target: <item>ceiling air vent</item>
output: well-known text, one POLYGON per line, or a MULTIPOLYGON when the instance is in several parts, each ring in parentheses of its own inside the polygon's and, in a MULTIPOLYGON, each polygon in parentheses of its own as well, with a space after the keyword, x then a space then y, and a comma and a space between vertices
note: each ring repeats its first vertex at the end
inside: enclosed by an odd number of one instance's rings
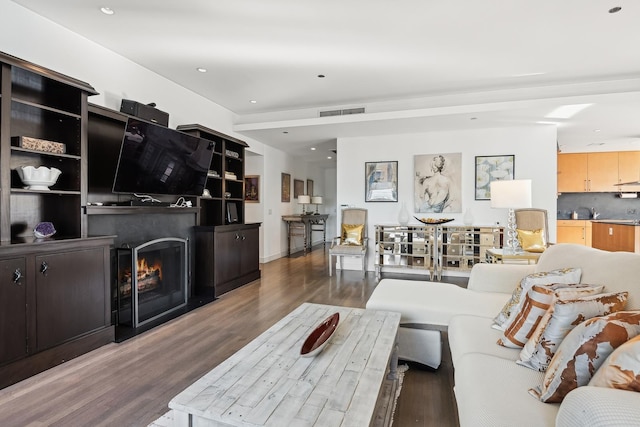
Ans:
POLYGON ((363 107, 359 107, 357 108, 352 108, 348 109, 336 110, 322 111, 319 113, 320 117, 336 116, 343 115, 360 114, 365 113, 365 108, 363 107))

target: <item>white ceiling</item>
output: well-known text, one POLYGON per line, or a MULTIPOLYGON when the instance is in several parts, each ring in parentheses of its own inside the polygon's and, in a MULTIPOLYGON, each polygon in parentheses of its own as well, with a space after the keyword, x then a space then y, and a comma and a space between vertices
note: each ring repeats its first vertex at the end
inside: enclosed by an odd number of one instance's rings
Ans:
POLYGON ((21 5, 237 113, 237 131, 323 166, 338 137, 531 124, 551 120, 544 117, 557 105, 581 103, 594 104, 570 119, 556 120, 560 148, 565 151, 640 150, 640 49, 640 3, 636 0, 454 0, 444 1, 422 0, 325 0, 317 3, 306 0, 171 0, 140 1, 122 0, 12 0, 21 5), (366 114, 318 119, 318 111, 366 106, 366 114), (110 17, 99 11, 104 5, 116 11, 110 17), (607 12, 614 6, 623 7, 619 14, 607 12), (206 73, 197 72, 198 66, 208 69, 206 73))

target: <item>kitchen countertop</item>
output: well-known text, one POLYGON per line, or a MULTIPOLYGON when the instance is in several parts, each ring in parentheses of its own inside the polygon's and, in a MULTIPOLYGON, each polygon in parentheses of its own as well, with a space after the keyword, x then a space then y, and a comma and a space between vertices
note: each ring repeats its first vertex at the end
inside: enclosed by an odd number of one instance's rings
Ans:
POLYGON ((623 225, 636 226, 640 226, 640 220, 594 220, 591 222, 604 223, 614 224, 623 225))

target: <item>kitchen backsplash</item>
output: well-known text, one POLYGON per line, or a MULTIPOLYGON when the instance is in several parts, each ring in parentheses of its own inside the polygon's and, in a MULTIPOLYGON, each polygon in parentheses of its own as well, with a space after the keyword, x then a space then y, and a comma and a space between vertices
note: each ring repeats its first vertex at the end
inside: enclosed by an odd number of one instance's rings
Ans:
POLYGON ((557 207, 557 219, 571 219, 571 213, 575 210, 578 214, 578 219, 591 219, 591 208, 595 208, 595 211, 599 213, 598 219, 640 219, 640 198, 630 199, 622 199, 617 197, 616 193, 564 193, 558 196, 557 207))

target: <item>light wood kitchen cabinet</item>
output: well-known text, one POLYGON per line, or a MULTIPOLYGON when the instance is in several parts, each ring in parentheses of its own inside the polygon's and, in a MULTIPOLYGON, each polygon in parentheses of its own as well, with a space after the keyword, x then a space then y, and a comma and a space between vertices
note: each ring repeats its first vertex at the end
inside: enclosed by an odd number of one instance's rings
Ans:
POLYGON ((557 220, 557 243, 571 243, 583 245, 590 247, 592 246, 592 222, 589 220, 557 220))
POLYGON ((619 182, 618 169, 618 152, 598 152, 594 153, 574 153, 558 154, 558 192, 617 192, 619 188, 614 185, 619 182))
MULTIPOLYGON (((619 152, 618 169, 618 182, 621 183, 637 181, 640 181, 640 151, 627 151, 623 152, 619 152)), ((625 186, 620 188, 621 191, 637 192, 640 191, 640 185, 636 186, 625 186)))

